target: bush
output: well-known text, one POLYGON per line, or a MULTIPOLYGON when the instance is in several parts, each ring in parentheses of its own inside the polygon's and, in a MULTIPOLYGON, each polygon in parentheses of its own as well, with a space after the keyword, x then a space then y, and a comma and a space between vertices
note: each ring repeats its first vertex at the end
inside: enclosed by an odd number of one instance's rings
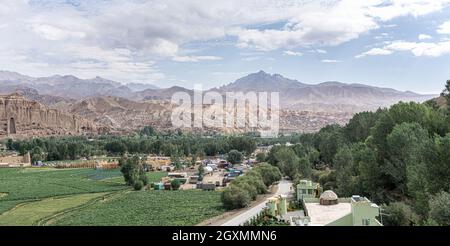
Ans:
POLYGON ((388 205, 389 206, 384 206, 383 213, 383 224, 386 226, 409 226, 414 225, 417 221, 417 215, 412 211, 411 207, 406 204, 402 202, 395 202, 388 205))
POLYGON ((261 162, 265 162, 267 158, 265 153, 258 153, 256 156, 256 160, 261 163, 261 162))
POLYGON ((251 197, 248 191, 237 186, 231 185, 224 190, 221 195, 221 199, 223 204, 226 209, 234 209, 246 207, 250 204, 251 200, 251 197))
POLYGON ((237 164, 241 162, 243 160, 243 156, 242 153, 236 150, 231 150, 227 155, 227 161, 228 161, 233 164, 237 164))
POLYGON ((257 195, 258 195, 258 191, 256 187, 249 183, 247 179, 240 179, 238 178, 234 180, 231 186, 236 187, 247 192, 252 200, 256 199, 257 195))
POLYGON ((142 187, 148 184, 148 179, 145 172, 144 167, 140 161, 138 156, 133 156, 135 157, 122 159, 119 161, 119 165, 121 168, 120 172, 121 171, 124 177, 124 179, 127 185, 134 187, 138 181, 140 181, 142 185, 141 184, 142 187))
POLYGON ((275 182, 281 180, 282 176, 282 175, 278 167, 273 166, 267 163, 261 163, 252 170, 258 172, 261 176, 263 181, 266 186, 269 186, 275 182))
POLYGON ((180 188, 181 184, 179 180, 175 179, 171 181, 171 186, 173 190, 178 190, 180 188))
POLYGON ((436 222, 438 225, 445 226, 450 226, 450 193, 445 192, 441 192, 436 195, 430 200, 430 208, 429 219, 436 222))
POLYGON ((251 171, 246 174, 246 175, 242 177, 247 183, 256 188, 258 194, 265 194, 267 191, 267 187, 263 181, 262 175, 257 172, 251 171))
POLYGON ((139 180, 135 182, 133 186, 134 189, 137 190, 143 190, 141 189, 145 186, 144 185, 143 181, 139 180))
POLYGON ((272 184, 272 183, 281 179, 281 173, 277 167, 274 167, 268 164, 263 164, 257 167, 250 171, 245 174, 245 176, 241 176, 232 181, 229 187, 225 189, 222 195, 222 201, 225 208, 230 209, 241 208, 247 206, 251 200, 255 200, 258 194, 263 194, 267 192, 267 184, 272 184))

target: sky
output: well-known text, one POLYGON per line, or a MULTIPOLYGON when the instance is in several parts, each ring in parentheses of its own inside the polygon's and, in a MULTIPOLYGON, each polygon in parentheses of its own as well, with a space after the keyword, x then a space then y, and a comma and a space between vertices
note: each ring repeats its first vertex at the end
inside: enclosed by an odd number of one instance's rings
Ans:
POLYGON ((200 82, 204 88, 221 86, 248 74, 262 70, 312 84, 330 81, 365 84, 424 93, 438 93, 443 89, 445 81, 450 78, 450 0, 226 0, 4 0, 0 0, 0 70, 14 71, 32 76, 73 75, 86 79, 98 76, 124 83, 136 82, 153 84, 161 87, 180 86, 191 88, 200 82))

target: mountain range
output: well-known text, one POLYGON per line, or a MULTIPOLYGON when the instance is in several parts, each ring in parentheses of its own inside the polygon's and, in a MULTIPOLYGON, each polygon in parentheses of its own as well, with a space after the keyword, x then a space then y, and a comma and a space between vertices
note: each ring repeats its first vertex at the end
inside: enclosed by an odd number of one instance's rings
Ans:
MULTIPOLYGON (((170 113, 173 105, 168 102, 175 92, 185 92, 193 96, 193 90, 177 86, 166 88, 159 88, 153 85, 136 83, 124 84, 99 77, 88 79, 81 79, 71 75, 34 78, 14 72, 0 71, 0 94, 19 93, 29 100, 36 101, 66 113, 77 115, 119 131, 124 130, 129 131, 147 125, 151 125, 159 129, 170 128, 170 113)), ((434 95, 424 95, 408 91, 404 92, 388 88, 383 88, 359 84, 348 84, 334 81, 317 84, 308 84, 284 77, 278 74, 269 74, 263 71, 248 75, 226 85, 209 90, 218 92, 223 95, 227 92, 234 91, 251 92, 271 92, 276 91, 280 93, 281 117, 281 127, 302 131, 315 131, 327 124, 335 123, 344 124, 355 113, 389 106, 400 101, 410 101, 423 102, 436 96, 434 95)))
POLYGON ((135 83, 125 84, 99 77, 97 77, 90 79, 81 79, 71 75, 56 75, 49 77, 40 77, 36 78, 9 71, 0 71, 0 82, 1 84, 0 93, 10 93, 19 91, 34 91, 42 95, 49 95, 62 98, 68 100, 80 100, 93 97, 102 96, 114 96, 128 98, 132 98, 134 92, 141 91, 148 89, 159 89, 155 86, 150 84, 135 83))

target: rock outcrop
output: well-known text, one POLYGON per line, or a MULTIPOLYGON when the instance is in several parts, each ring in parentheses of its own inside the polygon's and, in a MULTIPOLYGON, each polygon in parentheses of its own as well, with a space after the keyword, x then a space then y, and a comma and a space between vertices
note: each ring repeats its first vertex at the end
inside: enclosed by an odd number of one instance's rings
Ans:
POLYGON ((61 135, 86 135, 103 133, 109 130, 107 128, 75 115, 66 114, 54 109, 51 109, 37 102, 28 100, 18 94, 13 94, 5 96, 0 96, 0 138, 11 137, 29 137, 38 136, 61 135))

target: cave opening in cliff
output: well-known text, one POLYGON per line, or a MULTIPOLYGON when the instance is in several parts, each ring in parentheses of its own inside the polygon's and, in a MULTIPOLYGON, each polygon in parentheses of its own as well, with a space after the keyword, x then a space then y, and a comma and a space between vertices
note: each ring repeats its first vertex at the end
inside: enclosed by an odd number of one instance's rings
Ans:
POLYGON ((15 120, 14 118, 10 118, 9 127, 9 134, 16 134, 16 127, 15 120))

